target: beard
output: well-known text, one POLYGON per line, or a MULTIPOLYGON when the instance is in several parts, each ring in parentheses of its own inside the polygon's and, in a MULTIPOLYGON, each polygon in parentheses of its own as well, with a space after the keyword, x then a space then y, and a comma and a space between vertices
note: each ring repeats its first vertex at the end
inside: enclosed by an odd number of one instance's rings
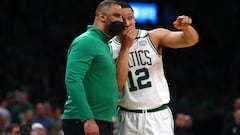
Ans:
POLYGON ((109 35, 112 37, 118 35, 124 30, 124 26, 123 22, 119 21, 115 21, 111 22, 113 21, 107 21, 110 23, 107 23, 108 32, 108 36, 109 35))

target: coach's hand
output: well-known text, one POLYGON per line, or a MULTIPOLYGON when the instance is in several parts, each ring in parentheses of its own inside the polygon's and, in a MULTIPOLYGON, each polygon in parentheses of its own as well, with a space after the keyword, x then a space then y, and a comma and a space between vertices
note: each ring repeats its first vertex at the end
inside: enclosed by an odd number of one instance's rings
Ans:
POLYGON ((88 119, 90 120, 86 120, 84 124, 84 127, 85 135, 100 135, 99 130, 99 128, 95 120, 93 119, 88 119))

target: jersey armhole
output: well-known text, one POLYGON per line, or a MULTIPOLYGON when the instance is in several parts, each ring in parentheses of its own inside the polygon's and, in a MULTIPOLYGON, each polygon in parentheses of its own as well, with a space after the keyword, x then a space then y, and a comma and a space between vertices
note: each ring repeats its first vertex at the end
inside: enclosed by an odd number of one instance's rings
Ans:
POLYGON ((147 38, 146 38, 151 47, 154 51, 159 57, 162 57, 162 55, 160 55, 155 47, 152 42, 150 38, 149 34, 148 32, 147 38))

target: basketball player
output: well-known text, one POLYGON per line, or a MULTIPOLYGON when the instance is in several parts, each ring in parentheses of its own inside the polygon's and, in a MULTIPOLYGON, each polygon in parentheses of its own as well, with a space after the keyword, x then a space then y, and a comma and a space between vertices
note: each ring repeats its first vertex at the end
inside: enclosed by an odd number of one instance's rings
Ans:
POLYGON ((178 31, 173 31, 163 28, 159 28, 148 31, 135 28, 135 21, 133 9, 126 3, 122 3, 123 19, 125 29, 120 35, 113 38, 109 43, 112 53, 112 57, 115 59, 117 68, 117 77, 119 92, 120 92, 119 97, 119 131, 120 135, 174 135, 174 124, 171 110, 168 106, 170 99, 169 88, 164 73, 162 57, 162 47, 179 48, 190 47, 196 44, 199 39, 198 34, 195 29, 191 25, 192 19, 185 15, 179 16, 173 24, 178 31))

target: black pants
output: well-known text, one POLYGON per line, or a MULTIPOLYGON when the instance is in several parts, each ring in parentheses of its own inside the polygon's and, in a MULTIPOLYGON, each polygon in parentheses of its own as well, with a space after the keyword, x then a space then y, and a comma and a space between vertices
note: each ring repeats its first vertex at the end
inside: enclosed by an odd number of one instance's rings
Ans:
MULTIPOLYGON (((64 135, 85 135, 84 131, 83 124, 79 119, 63 119, 62 122, 62 126, 64 133, 64 135)), ((96 120, 96 122, 98 126, 100 131, 100 135, 113 135, 113 123, 104 121, 96 120)))

